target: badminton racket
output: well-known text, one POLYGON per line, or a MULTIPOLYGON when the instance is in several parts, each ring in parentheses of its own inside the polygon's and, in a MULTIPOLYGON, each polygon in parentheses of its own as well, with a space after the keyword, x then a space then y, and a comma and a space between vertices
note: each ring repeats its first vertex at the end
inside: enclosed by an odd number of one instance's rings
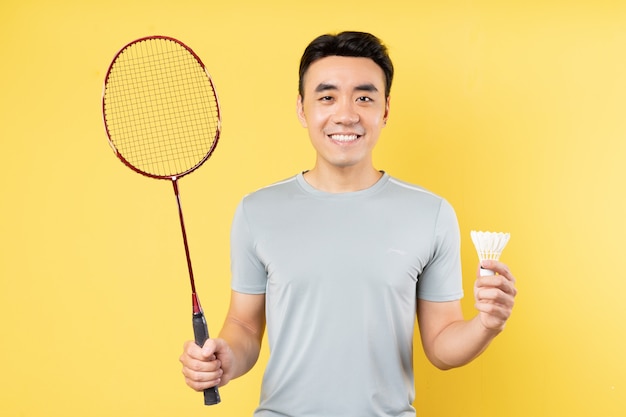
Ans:
MULTIPOLYGON (((151 178, 168 180, 172 182, 177 205, 192 293, 192 319, 195 341, 201 347, 209 336, 205 316, 197 295, 179 191, 178 180, 201 166, 211 155, 217 145, 221 129, 220 107, 213 82, 200 58, 187 46, 174 38, 163 36, 151 36, 138 39, 124 46, 115 56, 106 73, 102 102, 104 123, 109 142, 118 158, 133 171, 151 178)), ((204 391, 204 401, 207 406, 221 402, 217 386, 204 391)))

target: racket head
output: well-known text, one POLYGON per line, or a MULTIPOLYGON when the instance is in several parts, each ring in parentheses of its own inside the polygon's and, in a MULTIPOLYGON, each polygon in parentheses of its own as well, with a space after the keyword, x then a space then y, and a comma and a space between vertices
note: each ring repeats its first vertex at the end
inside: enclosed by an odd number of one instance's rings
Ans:
POLYGON ((109 143, 120 160, 131 169, 145 176, 160 179, 173 179, 182 177, 200 167, 212 154, 218 142, 221 131, 221 112, 218 98, 212 79, 198 55, 189 47, 177 39, 165 36, 148 36, 131 41, 117 52, 106 73, 102 98, 103 119, 109 143))

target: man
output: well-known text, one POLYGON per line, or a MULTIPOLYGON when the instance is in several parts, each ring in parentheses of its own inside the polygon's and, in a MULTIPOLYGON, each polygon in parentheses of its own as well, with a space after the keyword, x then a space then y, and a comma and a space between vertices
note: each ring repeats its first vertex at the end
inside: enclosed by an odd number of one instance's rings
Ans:
POLYGON ((232 281, 231 303, 220 337, 208 340, 202 348, 188 341, 180 358, 187 384, 196 390, 225 384, 249 371, 257 360, 266 323, 270 352, 256 417, 415 416, 412 344, 416 313, 425 354, 436 367, 447 369, 464 365, 478 356, 503 329, 513 309, 516 282, 506 265, 498 262, 483 263, 483 267, 496 271, 496 276, 476 278, 475 291, 477 316, 465 321, 460 306, 462 290, 458 225, 454 211, 445 200, 421 188, 396 179, 373 167, 372 152, 389 115, 389 94, 394 71, 386 49, 377 38, 367 33, 346 32, 320 36, 307 47, 301 61, 297 113, 317 153, 314 168, 244 197, 236 212, 231 233, 232 281))

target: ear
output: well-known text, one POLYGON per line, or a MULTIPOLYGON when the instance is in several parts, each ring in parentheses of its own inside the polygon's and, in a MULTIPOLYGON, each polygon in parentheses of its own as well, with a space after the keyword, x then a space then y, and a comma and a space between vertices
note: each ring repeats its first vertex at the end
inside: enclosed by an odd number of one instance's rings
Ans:
POLYGON ((383 125, 386 125, 387 121, 389 117, 390 105, 390 96, 388 96, 386 100, 384 116, 383 114, 383 125))
POLYGON ((296 104, 297 110, 297 115, 300 122, 303 127, 307 128, 307 124, 303 106, 303 99, 301 95, 298 95, 297 100, 297 106, 296 104))

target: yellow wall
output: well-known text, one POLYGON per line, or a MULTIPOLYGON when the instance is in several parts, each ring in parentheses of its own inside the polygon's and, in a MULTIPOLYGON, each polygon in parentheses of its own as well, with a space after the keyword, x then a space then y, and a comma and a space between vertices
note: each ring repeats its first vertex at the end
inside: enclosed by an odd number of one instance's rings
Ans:
MULTIPOLYGON (((229 288, 228 232, 234 208, 243 194, 311 166, 313 154, 295 115, 297 64, 304 45, 319 33, 348 29, 371 31, 386 40, 397 68, 390 121, 376 155, 377 167, 446 196, 457 209, 463 236, 464 269, 468 295, 477 259, 468 236, 471 229, 509 230, 513 237, 503 256, 518 276, 520 295, 508 329, 481 359, 462 369, 441 373, 426 362, 419 346, 415 350, 419 416, 623 416, 626 408, 626 339, 623 264, 626 163, 626 4, 622 1, 407 1, 403 0, 346 2, 325 0, 313 2, 238 0, 217 2, 194 0, 163 1, 5 0, 0 7, 0 189, 2 193, 0 209, 0 413, 4 416, 49 417, 146 416, 248 416, 256 403, 262 366, 222 390, 223 404, 209 408, 184 385, 177 360, 183 341, 191 337, 189 288, 174 199, 169 183, 146 179, 125 168, 108 148, 101 118, 100 98, 104 74, 115 52, 128 41, 150 34, 175 36, 190 45, 204 60, 215 81, 223 109, 224 134, 213 158, 197 172, 180 183, 199 292, 213 333, 218 331, 227 308, 229 288)), ((466 297, 463 308, 472 315, 472 298, 466 297)))

